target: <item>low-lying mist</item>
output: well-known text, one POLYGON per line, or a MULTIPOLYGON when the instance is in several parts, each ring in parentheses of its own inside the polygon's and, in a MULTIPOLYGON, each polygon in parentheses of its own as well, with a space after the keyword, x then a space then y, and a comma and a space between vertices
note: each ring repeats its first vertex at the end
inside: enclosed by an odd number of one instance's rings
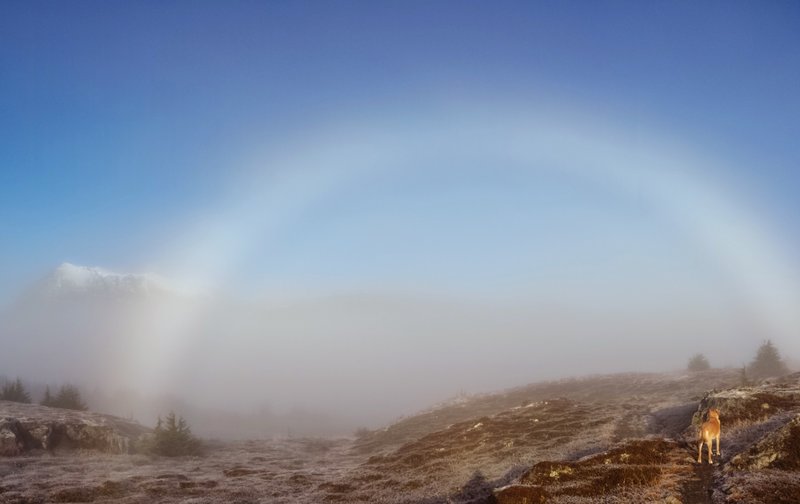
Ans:
POLYGON ((327 296, 289 301, 246 301, 207 296, 183 296, 153 291, 147 295, 109 295, 29 296, 4 313, 2 331, 14 346, 0 355, 2 372, 40 385, 32 389, 35 396, 45 385, 69 382, 80 385, 93 409, 154 424, 156 417, 174 409, 189 419, 198 434, 224 438, 348 434, 360 426, 374 428, 461 394, 488 392, 541 380, 620 371, 664 371, 684 368, 689 355, 704 351, 715 365, 740 365, 750 358, 757 342, 752 336, 756 328, 705 305, 696 309, 602 310, 543 303, 499 303, 380 293, 327 296))

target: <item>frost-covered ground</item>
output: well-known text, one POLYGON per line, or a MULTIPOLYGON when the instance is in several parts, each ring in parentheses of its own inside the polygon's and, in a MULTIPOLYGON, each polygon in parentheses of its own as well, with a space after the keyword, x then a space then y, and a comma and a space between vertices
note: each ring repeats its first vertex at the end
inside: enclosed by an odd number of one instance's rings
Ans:
POLYGON ((497 495, 500 502, 560 502, 648 502, 787 503, 800 501, 800 468, 794 451, 800 440, 800 378, 795 376, 784 383, 730 390, 738 380, 736 371, 714 371, 690 375, 632 374, 594 377, 536 384, 512 390, 454 401, 352 440, 289 439, 210 444, 206 456, 169 459, 142 455, 113 455, 87 451, 43 452, 0 459, 0 502, 187 502, 274 503, 307 502, 443 503, 494 502, 494 490, 508 487, 497 495), (722 455, 714 466, 696 464, 693 421, 700 419, 696 412, 712 405, 721 408, 723 428, 722 455))

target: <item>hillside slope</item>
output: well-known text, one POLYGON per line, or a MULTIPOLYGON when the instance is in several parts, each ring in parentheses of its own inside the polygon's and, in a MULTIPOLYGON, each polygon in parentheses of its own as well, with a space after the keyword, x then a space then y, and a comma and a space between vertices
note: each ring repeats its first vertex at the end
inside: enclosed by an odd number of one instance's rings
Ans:
POLYGON ((166 458, 81 451, 47 457, 33 454, 0 458, 0 503, 57 502, 181 502, 210 503, 228 500, 244 503, 287 503, 354 502, 398 504, 452 504, 613 503, 645 503, 786 504, 797 501, 800 486, 800 374, 748 387, 738 387, 736 370, 718 370, 695 374, 620 374, 536 384, 499 393, 468 398, 430 410, 354 440, 286 439, 210 444, 207 457, 166 458), (720 408, 722 423, 722 453, 713 464, 697 464, 696 425, 709 406, 720 408))

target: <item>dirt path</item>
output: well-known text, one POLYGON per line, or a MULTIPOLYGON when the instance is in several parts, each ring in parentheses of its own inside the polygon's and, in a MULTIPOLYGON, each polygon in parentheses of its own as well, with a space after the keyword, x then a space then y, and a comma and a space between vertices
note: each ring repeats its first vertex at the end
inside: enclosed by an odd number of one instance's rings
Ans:
POLYGON ((711 504, 712 482, 713 476, 716 466, 710 464, 705 463, 701 464, 696 464, 693 469, 693 475, 689 480, 685 482, 681 490, 681 502, 684 504, 711 504))
MULTIPOLYGON (((692 416, 697 409, 698 402, 691 402, 674 406, 657 411, 652 416, 651 433, 662 435, 669 438, 680 439, 683 432, 691 422, 692 416)), ((713 475, 717 465, 704 464, 694 464, 691 477, 684 482, 681 491, 681 503, 686 504, 712 504, 711 497, 713 475)), ((695 447, 686 443, 684 447, 689 458, 696 456, 695 447)))

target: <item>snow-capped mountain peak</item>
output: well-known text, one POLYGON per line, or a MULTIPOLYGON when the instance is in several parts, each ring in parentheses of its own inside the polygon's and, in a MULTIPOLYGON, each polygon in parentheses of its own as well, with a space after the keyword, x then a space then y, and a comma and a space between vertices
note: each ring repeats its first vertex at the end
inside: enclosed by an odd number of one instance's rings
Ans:
POLYGON ((81 293, 109 296, 145 295, 155 293, 176 293, 180 290, 175 288, 164 278, 152 273, 139 274, 127 273, 118 273, 101 268, 76 265, 68 262, 64 262, 45 278, 41 287, 46 295, 74 294, 81 293))

